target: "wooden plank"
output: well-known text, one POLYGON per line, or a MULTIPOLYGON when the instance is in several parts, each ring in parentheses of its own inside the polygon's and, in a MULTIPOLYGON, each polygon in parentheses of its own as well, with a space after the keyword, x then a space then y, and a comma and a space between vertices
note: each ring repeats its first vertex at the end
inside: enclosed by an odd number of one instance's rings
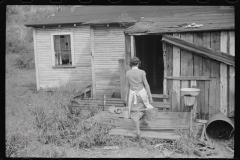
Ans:
POLYGON ((153 107, 160 108, 170 108, 170 103, 168 102, 153 102, 151 103, 153 107))
MULTIPOLYGON (((166 58, 167 72, 167 76, 172 76, 173 64, 173 46, 171 45, 166 44, 166 58)), ((173 111, 172 104, 172 90, 173 80, 167 80, 167 94, 170 96, 169 99, 171 109, 169 110, 173 111)))
MULTIPOLYGON (((176 127, 177 129, 177 126, 182 126, 182 127, 186 126, 190 124, 190 120, 188 119, 179 118, 173 119, 167 118, 169 119, 158 119, 154 121, 148 121, 148 126, 149 128, 153 128, 170 127, 176 127)), ((117 123, 117 126, 135 126, 135 124, 133 120, 131 119, 127 119, 119 118, 116 123, 117 123)), ((106 118, 108 118, 107 116, 106 118)))
POLYGON ((209 77, 207 76, 184 76, 186 77, 182 76, 180 77, 166 77, 166 79, 180 80, 183 81, 191 80, 206 81, 210 81, 211 79, 209 75, 209 77))
POLYGON ((92 73, 92 97, 95 98, 96 96, 96 86, 95 71, 95 64, 94 57, 95 53, 94 48, 94 32, 92 27, 91 26, 90 31, 91 47, 91 54, 92 52, 91 59, 91 67, 92 71, 91 69, 92 73))
MULTIPOLYGON (((216 69, 216 75, 217 79, 216 88, 216 100, 215 98, 217 108, 216 111, 218 113, 220 113, 220 97, 221 99, 220 94, 220 62, 218 62, 216 69)), ((220 32, 216 32, 216 33, 212 35, 215 35, 216 40, 214 44, 215 47, 213 48, 216 49, 218 51, 220 51, 220 39, 221 37, 220 32)), ((212 47, 212 42, 211 45, 212 47)), ((227 53, 226 55, 228 55, 227 53)))
POLYGON ((131 57, 132 59, 135 55, 136 57, 135 48, 135 37, 134 36, 130 36, 131 42, 131 57))
MULTIPOLYGON (((229 106, 228 110, 228 114, 230 114, 235 111, 235 68, 231 66, 229 66, 229 76, 228 74, 229 80, 229 92, 228 96, 229 96, 228 100, 229 106)), ((234 31, 230 31, 229 34, 229 54, 235 56, 235 35, 234 31)))
MULTIPOLYGON (((181 49, 181 76, 192 76, 193 74, 193 54, 183 49, 181 49)), ((182 33, 181 35, 181 39, 192 43, 193 41, 193 35, 190 33, 182 33)), ((188 79, 184 80, 183 78, 181 82, 181 88, 187 88, 189 87, 189 83, 188 79)), ((183 97, 181 97, 181 111, 189 111, 188 108, 186 108, 184 104, 183 97)))
MULTIPOLYGON (((172 44, 172 45, 180 47, 182 49, 184 49, 199 55, 203 57, 211 58, 212 59, 225 63, 229 65, 235 65, 235 57, 232 56, 225 53, 219 51, 220 44, 217 44, 213 49, 213 50, 200 46, 195 45, 195 44, 184 41, 177 38, 176 38, 169 36, 164 35, 162 39, 164 42, 172 44), (219 48, 218 50, 215 50, 214 48, 218 48, 219 48)), ((220 35, 219 32, 212 32, 213 38, 213 43, 217 42, 219 43, 220 39, 220 35)))
POLYGON ((37 46, 36 39, 36 30, 37 29, 33 28, 33 36, 34 50, 35 65, 36 75, 36 82, 37 90, 38 92, 40 88, 39 83, 39 74, 38 59, 38 53, 37 48, 36 44, 37 46))
POLYGON ((157 98, 168 99, 169 97, 169 95, 161 94, 152 94, 152 98, 157 98))
MULTIPOLYGON (((166 139, 170 139, 172 140, 180 138, 180 136, 176 134, 170 132, 170 133, 157 132, 151 131, 142 131, 141 133, 141 137, 152 138, 166 139)), ((125 136, 134 137, 136 136, 136 131, 134 130, 118 129, 111 129, 109 133, 109 135, 121 135, 125 136)))
MULTIPOLYGON (((204 97, 205 101, 204 99, 204 104, 203 104, 201 113, 200 117, 201 117, 206 120, 209 119, 209 98, 210 94, 209 96, 210 81, 205 81, 204 88, 204 95, 205 95, 204 97)), ((203 58, 202 63, 203 61, 203 76, 211 77, 210 76, 210 59, 206 58, 203 58)), ((210 38, 210 34, 209 32, 205 32, 204 34, 203 32, 203 47, 210 48, 211 39, 210 38)))
MULTIPOLYGON (((197 110, 196 112, 199 117, 197 118, 203 118, 202 115, 202 109, 204 104, 205 98, 205 94, 204 96, 205 90, 204 92, 205 86, 203 81, 197 81, 197 86, 200 90, 200 92, 198 96, 197 97, 197 110)), ((194 55, 194 69, 193 73, 194 71, 194 76, 203 76, 203 70, 202 72, 203 66, 202 61, 202 57, 198 56, 199 55, 194 55)), ((199 46, 203 46, 203 34, 201 33, 195 33, 194 36, 194 41, 193 39, 194 44, 195 44, 199 46)))
MULTIPOLYGON (((173 89, 172 106, 172 111, 180 111, 180 81, 178 80, 173 80, 173 89)), ((173 46, 173 76, 180 76, 180 48, 175 46, 173 46)), ((174 35, 173 33, 173 37, 178 38, 180 38, 180 34, 175 33, 174 35)))
POLYGON ((124 100, 125 96, 125 89, 126 85, 125 82, 126 78, 125 67, 125 63, 124 59, 120 59, 118 60, 119 62, 119 67, 120 79, 121 93, 121 99, 124 100))
MULTIPOLYGON (((220 63, 220 111, 225 115, 227 115, 227 109, 228 111, 227 101, 228 97, 227 92, 227 65, 223 63, 220 63)), ((220 51, 227 53, 228 47, 228 32, 223 32, 222 30, 220 40, 220 51)))
MULTIPOLYGON (((176 119, 184 119, 189 120, 190 118, 190 112, 158 112, 157 114, 157 118, 160 120, 164 119, 168 120, 171 119, 169 120, 176 119)), ((104 117, 113 117, 122 118, 124 117, 121 112, 121 114, 112 114, 107 111, 103 111, 100 113, 104 115, 104 117)), ((124 119, 124 121, 129 122, 130 122, 132 121, 128 119, 124 119)))

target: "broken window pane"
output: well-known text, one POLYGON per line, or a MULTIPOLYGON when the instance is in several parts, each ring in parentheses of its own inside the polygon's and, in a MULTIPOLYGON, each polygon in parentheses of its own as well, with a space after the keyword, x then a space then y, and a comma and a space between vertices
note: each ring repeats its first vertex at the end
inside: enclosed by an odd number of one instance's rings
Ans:
POLYGON ((72 63, 71 50, 70 39, 70 35, 54 35, 54 42, 55 58, 55 65, 71 65, 72 63))

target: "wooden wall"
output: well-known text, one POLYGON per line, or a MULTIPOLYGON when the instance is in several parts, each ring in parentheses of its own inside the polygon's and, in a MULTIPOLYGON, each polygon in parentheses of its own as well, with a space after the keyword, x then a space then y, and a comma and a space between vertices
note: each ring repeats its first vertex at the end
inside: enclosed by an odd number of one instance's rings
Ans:
MULTIPOLYGON (((212 78, 210 81, 206 80, 196 80, 196 87, 202 89, 197 99, 197 112, 199 116, 198 118, 207 119, 215 114, 220 112, 220 111, 226 115, 230 115, 230 112, 234 111, 234 101, 235 89, 234 85, 235 77, 235 72, 234 67, 225 64, 218 61, 205 58, 199 56, 185 50, 179 48, 179 47, 166 44, 166 67, 167 77, 192 76, 204 76, 212 78)), ((183 33, 175 33, 171 35, 195 44, 216 50, 225 52, 229 54, 234 55, 235 46, 234 45, 234 31, 228 31, 224 32, 205 32, 183 33)), ((182 98, 180 94, 180 88, 191 87, 195 84, 188 80, 175 80, 167 79, 167 94, 171 95, 170 101, 171 103, 172 111, 188 111, 188 109, 184 107, 182 98)))
POLYGON ((123 31, 124 31, 124 28, 114 27, 96 27, 98 28, 94 28, 94 57, 95 71, 96 93, 96 97, 101 97, 105 94, 108 98, 109 97, 111 96, 113 92, 121 92, 120 89, 120 81, 119 68, 119 64, 118 60, 124 58, 125 58, 125 39, 123 31))
POLYGON ((36 29, 35 42, 36 40, 35 51, 37 56, 38 72, 38 76, 37 74, 39 80, 38 84, 39 88, 56 87, 63 83, 68 82, 66 81, 82 82, 84 81, 91 82, 91 68, 90 35, 90 27, 73 27, 71 28, 64 28, 40 29, 36 29), (75 63, 76 68, 52 68, 52 61, 51 40, 51 35, 49 34, 56 33, 60 33, 63 32, 73 32, 73 39, 75 63))

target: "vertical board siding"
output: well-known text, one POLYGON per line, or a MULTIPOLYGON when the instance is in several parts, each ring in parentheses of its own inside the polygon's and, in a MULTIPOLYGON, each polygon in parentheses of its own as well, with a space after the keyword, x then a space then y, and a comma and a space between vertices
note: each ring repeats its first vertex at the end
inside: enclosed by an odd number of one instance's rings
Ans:
MULTIPOLYGON (((221 113, 224 113, 222 114, 227 115, 227 101, 228 97, 227 92, 227 64, 221 63, 220 64, 220 109, 221 113)), ((221 51, 225 53, 229 52, 228 51, 228 33, 227 31, 225 32, 221 32, 220 43, 221 43, 220 48, 221 46, 220 51, 221 51)))
MULTIPOLYGON (((228 78, 229 82, 228 98, 229 96, 228 101, 229 105, 228 110, 228 114, 232 114, 233 116, 235 115, 231 113, 235 111, 235 68, 233 66, 229 66, 228 78)), ((235 33, 232 31, 230 31, 229 34, 229 54, 235 56, 235 33)))
POLYGON ((57 87, 60 85, 69 81, 82 82, 91 82, 91 61, 90 38, 90 27, 73 27, 71 28, 63 28, 41 29, 36 29, 36 46, 38 58, 39 82, 39 86, 42 88, 53 87, 57 87), (74 60, 74 64, 77 68, 52 68, 52 55, 51 46, 52 48, 51 35, 49 34, 56 33, 60 33, 63 32, 73 32, 73 38, 74 60))
MULTIPOLYGON (((181 76, 193 76, 193 54, 183 49, 181 49, 181 76)), ((181 39, 192 43, 193 41, 193 35, 189 33, 182 33, 181 35, 181 39)), ((185 107, 183 98, 181 95, 181 111, 191 111, 189 110, 190 108, 185 107)), ((188 88, 190 83, 189 82, 191 81, 181 81, 181 88, 188 88)))
MULTIPOLYGON (((210 92, 209 97, 210 95, 209 102, 209 112, 210 116, 209 118, 214 115, 220 112, 220 62, 213 60, 211 60, 211 77, 210 88, 210 92)), ((214 50, 220 51, 220 32, 211 32, 211 43, 210 47, 214 50)))
MULTIPOLYGON (((205 81, 204 84, 204 100, 203 105, 201 109, 201 115, 202 115, 201 117, 206 120, 209 119, 209 98, 210 94, 209 96, 210 85, 210 81, 205 81)), ((203 61, 203 76, 211 77, 210 76, 211 68, 209 67, 211 67, 210 63, 210 59, 206 58, 203 58, 202 63, 203 61)), ((203 47, 210 48, 210 43, 211 41, 210 36, 210 32, 204 32, 203 35, 203 47)))
MULTIPOLYGON (((205 97, 204 92, 205 94, 205 88, 204 81, 197 81, 197 88, 201 89, 200 90, 200 92, 198 96, 197 97, 197 108, 198 118, 203 118, 202 112, 203 104, 204 106, 205 97)), ((194 76, 203 76, 203 60, 201 56, 195 55, 194 56, 194 76)), ((199 46, 203 46, 203 33, 199 32, 194 34, 194 38, 193 43, 199 46)))
MULTIPOLYGON (((173 87, 172 98, 172 111, 180 111, 180 81, 178 80, 173 80, 173 85, 172 89, 173 87)), ((175 77, 179 77, 180 75, 180 48, 175 46, 173 46, 173 76, 175 77)), ((180 34, 176 33, 175 34, 174 32, 173 37, 179 38, 180 40, 180 34)))
MULTIPOLYGON (((179 53, 179 48, 172 45, 166 44, 166 58, 167 76, 172 76, 176 77, 181 76, 204 76, 212 78, 210 81, 197 81, 197 87, 201 89, 201 90, 197 98, 197 111, 200 119, 208 119, 212 116, 220 112, 220 110, 226 115, 234 111, 234 81, 235 76, 234 67, 221 63, 215 60, 199 56, 189 52, 183 49, 180 50, 180 56, 179 53), (228 68, 229 70, 225 69, 228 68)), ((234 44, 234 32, 215 32, 205 32, 185 33, 177 34, 173 34, 174 36, 203 47, 210 48, 214 50, 221 51, 235 55, 234 44)), ((180 88, 187 87, 191 87, 189 81, 167 80, 167 94, 171 95, 170 98, 171 106, 172 111, 186 111, 183 105, 183 102, 180 98, 178 90, 180 91, 180 88), (181 106, 178 106, 180 100, 181 106)))
POLYGON ((123 31, 124 31, 124 28, 104 27, 97 27, 99 28, 94 28, 94 38, 95 64, 95 68, 96 90, 96 95, 97 97, 101 97, 105 94, 107 97, 111 97, 112 93, 115 92, 121 92, 120 89, 120 83, 119 64, 118 60, 120 59, 124 59, 125 57, 125 39, 123 31))

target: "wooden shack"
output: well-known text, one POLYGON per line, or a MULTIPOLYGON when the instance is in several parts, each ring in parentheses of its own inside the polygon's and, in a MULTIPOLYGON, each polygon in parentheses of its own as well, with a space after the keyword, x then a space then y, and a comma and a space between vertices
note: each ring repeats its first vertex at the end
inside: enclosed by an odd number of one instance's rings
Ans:
POLYGON ((36 72, 37 89, 45 89, 49 87, 54 87, 70 81, 77 82, 88 82, 92 84, 93 96, 95 98, 106 96, 109 97, 115 92, 123 92, 125 70, 129 69, 129 61, 131 57, 136 56, 140 58, 142 62, 141 69, 146 71, 152 93, 157 97, 166 98, 166 102, 170 103, 170 111, 185 111, 180 93, 180 88, 187 87, 197 87, 201 89, 197 105, 199 117, 206 119, 221 110, 224 114, 228 114, 234 111, 234 83, 235 78, 234 73, 235 38, 234 37, 234 8, 221 6, 75 6, 59 12, 45 19, 27 23, 26 27, 33 27, 33 32, 36 72), (203 25, 200 27, 185 28, 186 24, 188 25, 194 23, 203 25))
POLYGON ((132 55, 142 58, 142 67, 148 74, 147 78, 155 93, 160 94, 169 95, 169 99, 171 111, 181 112, 188 111, 184 106, 180 90, 182 88, 195 87, 201 89, 199 96, 197 98, 197 110, 198 118, 207 119, 217 113, 221 112, 226 115, 233 114, 235 103, 235 55, 235 37, 233 16, 229 14, 210 14, 206 13, 198 14, 186 14, 170 17, 146 18, 137 23, 125 32, 133 42, 129 44, 133 51, 132 55), (202 25, 202 27, 184 27, 180 24, 191 24, 191 22, 202 25), (153 20, 155 24, 152 25, 153 20))

